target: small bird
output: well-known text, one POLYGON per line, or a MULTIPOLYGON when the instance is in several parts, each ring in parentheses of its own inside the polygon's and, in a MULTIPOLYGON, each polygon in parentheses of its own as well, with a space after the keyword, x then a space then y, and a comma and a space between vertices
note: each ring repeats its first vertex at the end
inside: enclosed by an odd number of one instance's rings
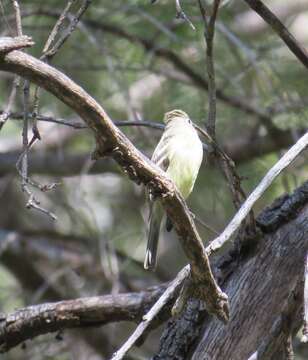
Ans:
MULTIPOLYGON (((198 135, 189 117, 184 111, 176 109, 166 113, 164 117, 164 121, 166 125, 164 132, 152 156, 152 161, 166 172, 168 176, 175 184, 182 196, 186 199, 192 191, 200 168, 203 156, 203 147, 198 135)), ((155 200, 151 194, 149 194, 150 204, 149 229, 147 246, 144 264, 144 269, 154 270, 156 266, 156 260, 158 243, 161 224, 163 218, 164 212, 163 208, 159 200, 155 200)), ((172 224, 167 220, 167 230, 171 230, 172 224)))

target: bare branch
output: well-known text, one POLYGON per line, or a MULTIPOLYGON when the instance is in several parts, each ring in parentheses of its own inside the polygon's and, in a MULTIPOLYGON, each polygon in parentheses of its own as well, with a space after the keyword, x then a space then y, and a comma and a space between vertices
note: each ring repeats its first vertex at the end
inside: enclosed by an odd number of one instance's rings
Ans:
POLYGON ((69 106, 87 123, 96 136, 97 150, 94 156, 108 155, 115 159, 130 178, 139 184, 142 183, 151 188, 154 193, 161 197, 163 205, 173 223, 181 244, 190 262, 192 274, 191 278, 193 282, 197 297, 205 301, 208 310, 225 321, 228 319, 228 305, 227 298, 216 283, 211 270, 209 260, 200 237, 197 231, 186 204, 169 178, 158 168, 142 155, 114 124, 107 114, 94 99, 89 96, 85 91, 62 73, 48 65, 28 55, 18 51, 14 51, 0 58, 0 69, 21 75, 52 93, 69 106))
MULTIPOLYGON (((9 117, 8 113, 9 114, 17 93, 17 88, 19 87, 20 79, 17 75, 13 82, 12 90, 11 91, 6 109, 5 113, 0 117, 0 130, 8 119, 9 117)), ((18 37, 21 38, 23 37, 21 18, 20 9, 19 4, 17 0, 11 0, 14 9, 16 26, 16 32, 18 37)))
POLYGON ((271 27, 298 59, 307 69, 308 67, 308 56, 307 52, 304 47, 300 45, 294 37, 276 16, 262 1, 258 0, 244 0, 258 15, 262 17, 264 21, 270 25, 271 27))
MULTIPOLYGON (((18 1, 14 0, 12 1, 15 11, 15 16, 16 26, 17 30, 16 30, 18 37, 12 38, 0 38, 0 53, 2 50, 5 54, 5 41, 11 42, 11 45, 7 44, 7 52, 10 51, 20 49, 25 47, 32 46, 34 43, 31 38, 27 36, 23 36, 22 32, 20 12, 18 1), (15 46, 13 47, 12 39, 15 43, 15 46)), ((17 89, 19 86, 20 80, 17 75, 14 79, 12 88, 6 108, 4 113, 0 117, 0 132, 9 117, 9 113, 12 107, 17 93, 17 89)))
POLYGON ((15 16, 16 28, 17 36, 21 36, 23 35, 22 30, 22 24, 21 20, 20 7, 18 1, 19 0, 11 0, 12 3, 14 8, 15 16))
MULTIPOLYGON (((30 189, 28 184, 30 181, 28 175, 28 153, 29 149, 37 137, 40 139, 40 136, 35 133, 33 138, 29 144, 28 135, 28 125, 29 103, 30 84, 29 81, 25 81, 23 88, 23 123, 22 138, 23 150, 21 155, 19 159, 16 163, 16 166, 21 176, 22 180, 22 191, 27 193, 29 197, 26 206, 29 209, 35 209, 45 214, 50 216, 54 220, 56 220, 56 216, 51 212, 47 210, 40 206, 40 202, 36 199, 34 195, 30 189), (19 169, 19 164, 21 166, 19 169)), ((20 38, 23 36, 20 8, 17 0, 12 0, 13 5, 15 13, 15 18, 17 34, 20 38)), ((19 76, 16 76, 13 83, 13 87, 10 95, 6 113, 8 114, 15 98, 16 93, 20 82, 19 76)), ((6 114, 2 121, 1 128, 9 117, 6 114)))
POLYGON ((14 102, 15 98, 17 94, 17 89, 19 86, 19 78, 17 75, 14 79, 11 91, 9 97, 7 105, 5 108, 5 110, 1 113, 0 118, 0 132, 2 128, 4 126, 10 115, 10 112, 14 102))
MULTIPOLYGON (((40 133, 37 126, 37 119, 39 95, 38 92, 40 87, 36 87, 34 95, 34 112, 32 129, 33 135, 32 140, 29 142, 28 136, 30 92, 30 84, 29 80, 26 80, 23 88, 23 129, 22 133, 23 145, 23 150, 19 160, 17 161, 16 166, 19 173, 22 179, 22 190, 27 194, 29 198, 26 205, 27 209, 35 209, 49 216, 54 220, 58 219, 52 212, 42 207, 39 200, 35 196, 29 185, 31 185, 42 189, 42 186, 38 185, 29 178, 28 173, 28 153, 30 148, 37 139, 41 139, 40 133)), ((45 59, 50 60, 57 52, 69 37, 75 29, 81 17, 90 4, 91 0, 85 0, 75 16, 72 20, 70 25, 64 34, 56 43, 52 48, 49 48, 54 40, 70 8, 74 1, 69 1, 63 12, 60 16, 46 42, 41 59, 45 59)), ((22 36, 22 32, 20 12, 18 1, 12 0, 14 5, 17 28, 17 32, 19 36, 22 36)), ((48 186, 49 190, 55 186, 48 186)), ((14 95, 14 87, 11 94, 14 95)))
POLYGON ((54 42, 57 35, 71 7, 75 0, 69 0, 66 5, 63 11, 60 15, 53 28, 51 32, 48 37, 43 49, 43 54, 47 53, 47 52, 51 47, 52 43, 54 42))
MULTIPOLYGON (((206 126, 209 134, 210 140, 213 146, 221 169, 223 174, 226 179, 231 192, 234 205, 236 209, 239 209, 241 205, 246 198, 246 195, 241 185, 241 179, 237 173, 235 167, 233 160, 228 156, 220 148, 216 141, 216 101, 217 95, 215 74, 214 53, 214 40, 216 21, 220 4, 220 0, 214 0, 212 6, 210 18, 207 18, 206 10, 201 0, 198 0, 198 2, 204 25, 204 35, 206 46, 206 68, 208 79, 208 114, 206 126)), ((253 213, 251 211, 249 219, 249 225, 251 233, 255 231, 255 225, 253 213)), ((204 133, 199 126, 198 130, 204 133)))
MULTIPOLYGON (((69 0, 65 7, 63 11, 60 15, 48 37, 45 44, 43 48, 42 55, 40 58, 42 60, 50 60, 56 53, 59 50, 60 46, 64 44, 65 40, 60 44, 56 50, 53 55, 48 57, 48 54, 47 54, 56 38, 67 15, 71 7, 75 0, 69 0)), ((34 140, 38 139, 41 140, 40 132, 37 126, 37 117, 39 110, 39 88, 37 85, 34 92, 33 116, 32 121, 32 131, 34 140)), ((67 36, 66 40, 69 37, 67 36)))
POLYGON ((188 276, 190 272, 189 266, 187 266, 181 270, 176 277, 157 301, 147 314, 143 316, 142 321, 138 326, 133 333, 118 351, 113 355, 111 360, 121 360, 136 342, 143 334, 148 327, 164 306, 174 295, 183 282, 188 276))
MULTIPOLYGON (((49 48, 48 43, 45 44, 43 55, 43 59, 47 58, 49 60, 52 58, 63 45, 70 36, 74 31, 76 27, 82 16, 85 12, 89 6, 91 2, 91 0, 84 0, 82 5, 79 9, 76 15, 72 18, 70 26, 68 28, 61 38, 54 44, 52 48, 49 48)), ((63 14, 65 15, 61 14, 59 20, 62 21, 62 18, 67 15, 71 4, 68 4, 65 9, 63 14)), ((58 28, 57 26, 56 29, 58 28)))
POLYGON ((195 31, 196 29, 192 22, 190 20, 185 13, 182 8, 180 2, 180 0, 175 0, 176 12, 176 17, 179 18, 180 18, 187 22, 191 28, 195 31))
POLYGON ((203 19, 204 25, 204 36, 206 44, 206 68, 208 79, 208 94, 209 92, 208 100, 209 110, 207 124, 207 128, 210 135, 215 140, 215 133, 216 111, 216 90, 215 71, 213 54, 213 50, 215 30, 215 25, 219 7, 220 3, 220 0, 214 0, 212 7, 211 15, 208 21, 206 11, 203 5, 201 0, 198 0, 200 11, 203 19))
MULTIPOLYGON (((228 158, 233 160, 234 163, 241 163, 266 154, 289 147, 294 143, 294 137, 291 130, 286 130, 284 131, 279 131, 274 140, 270 134, 264 136, 256 135, 252 137, 248 136, 244 137, 240 133, 238 137, 233 137, 224 141, 224 145, 222 150, 225 155, 221 154, 222 156, 229 155, 228 158)), ((77 129, 85 129, 89 127, 86 124, 78 119, 74 120, 75 121, 43 115, 37 115, 37 121, 43 121, 50 122, 71 127, 77 129)), ((131 126, 143 126, 159 130, 164 130, 164 124, 148 121, 114 121, 115 125, 120 127, 131 126)), ((8 115, 12 118, 20 120, 24 117, 22 113, 13 112, 8 115)), ((214 140, 203 134, 208 141, 212 142, 214 140)), ((5 112, 0 110, 0 117, 5 112)), ((198 130, 203 129, 195 125, 198 130)), ((204 148, 206 151, 207 147, 204 143, 204 148)), ((29 118, 33 116, 33 114, 29 114, 29 118)), ((302 129, 298 129, 300 133, 302 133, 302 129)), ((1 169, 1 161, 0 163, 0 171, 1 169)), ((220 149, 215 149, 220 152, 220 149)))
POLYGON ((47 303, 24 308, 7 315, 0 314, 0 353, 4 353, 23 342, 36 336, 69 328, 96 326, 105 324, 110 322, 125 321, 137 321, 141 319, 145 311, 157 300, 164 290, 164 285, 150 290, 134 293, 88 297, 52 303, 47 303))
POLYGON ((245 218, 252 208, 255 203, 263 194, 266 190, 272 183, 275 179, 286 167, 291 164, 302 151, 305 150, 308 145, 308 132, 300 138, 284 155, 267 173, 256 188, 250 195, 244 203, 228 225, 220 236, 213 240, 206 250, 209 255, 218 250, 228 241, 237 230, 245 218))

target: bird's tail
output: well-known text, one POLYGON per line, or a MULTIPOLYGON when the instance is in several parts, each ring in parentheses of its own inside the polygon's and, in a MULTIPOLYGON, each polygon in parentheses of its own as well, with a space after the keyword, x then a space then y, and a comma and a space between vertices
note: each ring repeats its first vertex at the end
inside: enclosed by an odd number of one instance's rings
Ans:
POLYGON ((158 245, 161 223, 163 215, 163 210, 159 202, 157 200, 153 205, 150 215, 150 221, 147 246, 144 264, 144 268, 148 270, 155 270, 156 266, 156 262, 158 245))

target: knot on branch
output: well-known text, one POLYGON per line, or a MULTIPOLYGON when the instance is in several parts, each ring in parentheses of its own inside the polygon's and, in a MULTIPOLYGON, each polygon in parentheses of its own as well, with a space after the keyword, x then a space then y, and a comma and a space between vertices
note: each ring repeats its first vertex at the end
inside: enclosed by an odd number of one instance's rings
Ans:
POLYGON ((124 163, 123 168, 124 173, 128 175, 128 177, 138 185, 140 185, 142 181, 141 180, 134 166, 130 164, 125 164, 124 163))
POLYGON ((208 300, 211 296, 208 294, 209 290, 208 284, 205 284, 204 281, 199 281, 194 277, 190 273, 190 276, 186 278, 184 282, 178 298, 177 299, 172 309, 172 316, 179 316, 182 312, 188 302, 191 298, 200 300, 204 306, 208 313, 212 314, 217 316, 219 320, 220 320, 226 324, 229 320, 229 309, 228 296, 218 288, 219 293, 214 302, 208 300))
POLYGON ((173 182, 165 176, 155 176, 154 179, 150 180, 146 185, 152 201, 153 200, 160 197, 163 199, 174 196, 176 190, 173 182))

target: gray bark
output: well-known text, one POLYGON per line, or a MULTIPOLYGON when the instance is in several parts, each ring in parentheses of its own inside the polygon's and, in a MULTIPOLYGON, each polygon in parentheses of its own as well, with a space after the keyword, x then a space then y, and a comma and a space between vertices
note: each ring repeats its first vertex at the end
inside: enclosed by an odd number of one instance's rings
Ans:
POLYGON ((308 182, 307 182, 291 196, 285 196, 275 202, 271 208, 265 209, 258 219, 258 224, 260 231, 258 238, 246 240, 240 252, 231 251, 218 263, 216 268, 222 287, 229 297, 231 306, 229 323, 225 325, 221 322, 209 316, 197 301, 191 301, 184 314, 177 320, 170 321, 161 339, 160 349, 154 359, 176 359, 211 360, 220 359, 247 360, 256 350, 260 354, 259 359, 282 359, 286 357, 287 337, 297 331, 302 322, 301 316, 303 297, 303 274, 306 254, 308 249, 308 182))

